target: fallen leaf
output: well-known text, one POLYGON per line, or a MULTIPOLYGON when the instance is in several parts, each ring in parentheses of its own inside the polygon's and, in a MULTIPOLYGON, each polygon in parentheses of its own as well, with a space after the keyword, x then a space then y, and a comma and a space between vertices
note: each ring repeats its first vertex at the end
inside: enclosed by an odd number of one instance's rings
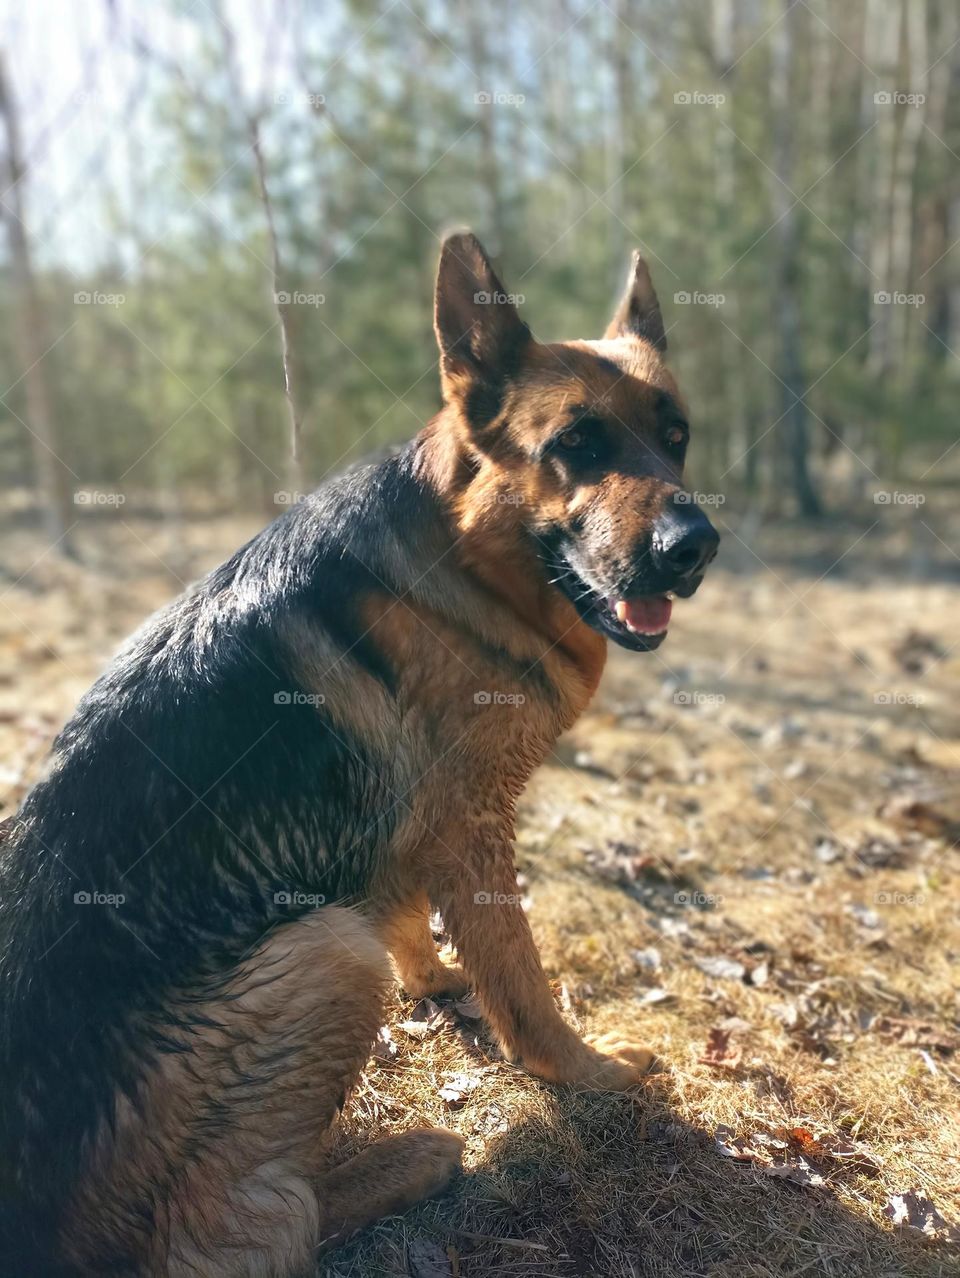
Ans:
POLYGON ((824 1178, 809 1165, 804 1159, 762 1167, 762 1173, 768 1176, 781 1179, 806 1187, 819 1187, 825 1184, 824 1178))
POLYGON ((767 984, 769 977, 769 965, 764 962, 756 965, 749 973, 749 981, 753 986, 760 987, 767 984))
POLYGON ((774 1137, 807 1159, 823 1163, 840 1162, 868 1174, 876 1174, 880 1169, 878 1159, 863 1142, 853 1142, 844 1137, 825 1131, 814 1132, 804 1126, 775 1129, 774 1137))
POLYGON ((419 1039, 423 1039, 437 1032, 442 1026, 444 1018, 442 1009, 432 1000, 427 997, 419 1001, 409 1018, 399 1023, 399 1028, 412 1037, 419 1039))
POLYGON ((865 906, 857 904, 851 904, 846 906, 846 912, 856 919, 863 927, 873 930, 880 926, 880 918, 877 912, 865 906))
POLYGON ((479 1020, 483 1018, 483 1010, 479 999, 476 994, 470 994, 465 998, 456 1001, 454 1005, 456 1012, 465 1019, 470 1020, 479 1020))
POLYGON ((433 1239, 419 1238, 410 1241, 407 1249, 408 1267, 412 1278, 452 1278, 453 1270, 450 1255, 433 1239))
POLYGON ((378 1059, 384 1061, 394 1060, 398 1054, 397 1044, 393 1042, 390 1026, 382 1026, 378 1031, 374 1046, 374 1056, 378 1059))
POLYGON ((841 848, 831 839, 823 837, 819 839, 816 844, 814 850, 817 860, 824 864, 831 864, 842 858, 843 852, 841 848))
POLYGON ((641 950, 637 949, 630 951, 631 957, 636 965, 645 970, 654 972, 660 969, 661 965, 661 955, 659 950, 653 947, 649 947, 641 950))
POLYGON ((785 1150, 789 1148, 788 1142, 765 1132, 759 1132, 752 1135, 751 1139, 752 1145, 758 1145, 766 1149, 785 1150))
POLYGON ((904 1046, 931 1049, 946 1055, 953 1053, 960 1047, 960 1038, 949 1030, 918 1018, 878 1016, 873 1021, 870 1027, 871 1031, 904 1046))
POLYGON ((694 960, 695 965, 708 975, 719 979, 742 980, 747 972, 744 964, 738 961, 720 956, 698 958, 694 960))
POLYGON ((884 1213, 896 1227, 920 1233, 929 1239, 960 1242, 960 1228, 947 1222, 929 1198, 913 1189, 892 1195, 884 1209, 884 1213))
POLYGON ((854 850, 853 856, 855 861, 871 869, 886 868, 895 868, 903 865, 905 859, 902 849, 880 838, 869 838, 854 850))
POLYGON ((653 1005, 673 1000, 675 996, 674 994, 662 987, 657 987, 647 990, 644 994, 637 996, 640 1003, 647 1005, 653 1005))
POLYGON ((939 641, 929 633, 912 628, 891 649, 892 654, 899 666, 907 673, 916 674, 923 674, 928 667, 944 657, 946 653, 939 641))
POLYGON ((479 1075, 473 1075, 460 1072, 448 1074, 448 1081, 439 1090, 439 1095, 450 1107, 457 1108, 465 1104, 470 1095, 481 1085, 482 1079, 479 1075))
MULTIPOLYGON (((960 828, 953 812, 945 811, 942 805, 943 795, 927 796, 916 794, 907 794, 894 797, 881 807, 877 815, 909 830, 915 830, 930 838, 945 838, 956 843, 960 828), (941 800, 940 805, 935 800, 941 800)), ((950 806, 955 808, 955 803, 950 806)))
POLYGON ((707 1045, 703 1054, 698 1059, 699 1063, 708 1065, 715 1068, 735 1069, 742 1056, 742 1047, 731 1047, 731 1041, 732 1030, 715 1026, 709 1031, 707 1045))
POLYGON ((795 1003, 771 1003, 767 1009, 788 1028, 793 1029, 800 1023, 800 1011, 795 1003))
POLYGON ((731 1128, 725 1125, 720 1125, 716 1130, 714 1138, 715 1146, 723 1156, 734 1159, 738 1161, 753 1162, 757 1160, 757 1152, 745 1143, 743 1138, 737 1137, 731 1128))

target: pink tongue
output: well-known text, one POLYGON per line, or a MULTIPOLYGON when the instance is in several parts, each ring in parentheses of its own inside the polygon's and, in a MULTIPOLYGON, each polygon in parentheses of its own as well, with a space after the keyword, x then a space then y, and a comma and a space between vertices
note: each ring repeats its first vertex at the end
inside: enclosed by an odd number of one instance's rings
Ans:
POLYGON ((615 614, 618 620, 637 632, 651 635, 663 633, 668 627, 672 610, 672 601, 663 595, 616 601, 615 614))

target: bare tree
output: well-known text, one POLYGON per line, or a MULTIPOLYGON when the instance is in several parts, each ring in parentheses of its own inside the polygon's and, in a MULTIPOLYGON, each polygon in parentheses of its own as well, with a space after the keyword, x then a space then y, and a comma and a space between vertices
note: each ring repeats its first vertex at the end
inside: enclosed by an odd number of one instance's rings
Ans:
POLYGON ((18 114, 4 56, 0 52, 0 111, 6 136, 5 195, 0 202, 0 212, 7 228, 12 273, 18 311, 15 335, 16 349, 26 396, 27 424, 41 509, 47 534, 66 554, 72 551, 70 534, 74 521, 68 470, 63 460, 52 396, 48 382, 50 342, 43 303, 35 279, 26 222, 24 194, 27 168, 21 147, 18 114))
POLYGON ((801 349, 800 306, 798 283, 800 267, 799 221, 794 196, 794 151, 797 125, 793 108, 794 97, 791 91, 794 79, 797 7, 793 0, 782 0, 787 13, 771 32, 771 80, 773 180, 772 201, 775 216, 776 256, 773 296, 778 344, 776 372, 781 384, 790 483, 800 512, 808 517, 821 514, 821 503, 809 470, 809 412, 804 399, 804 370, 801 349))
POLYGON ((302 434, 303 414, 299 372, 297 368, 292 315, 289 290, 285 288, 285 276, 263 149, 258 109, 247 106, 237 58, 234 34, 218 1, 213 10, 221 32, 225 64, 235 100, 242 111, 255 167, 261 201, 264 211, 272 262, 273 299, 280 321, 285 394, 290 422, 290 483, 297 492, 303 487, 302 434))

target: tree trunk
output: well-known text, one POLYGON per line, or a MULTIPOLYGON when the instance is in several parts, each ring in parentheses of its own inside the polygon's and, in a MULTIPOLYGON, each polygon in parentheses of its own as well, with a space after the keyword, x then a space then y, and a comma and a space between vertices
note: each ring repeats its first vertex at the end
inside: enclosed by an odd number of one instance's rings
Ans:
MULTIPOLYGON (((896 158, 897 108, 892 104, 877 103, 874 98, 874 117, 877 121, 872 137, 875 160, 872 185, 870 242, 868 259, 872 292, 889 292, 893 286, 891 275, 891 210, 896 158)), ((897 87, 902 17, 901 0, 869 0, 866 15, 865 40, 865 63, 876 71, 882 92, 889 92, 897 87)), ((874 378, 883 377, 889 372, 892 354, 892 305, 878 305, 873 313, 876 322, 870 332, 867 365, 868 370, 874 378)), ((864 94, 870 94, 870 87, 865 85, 864 94)))
POLYGON ((771 31, 771 98, 773 129, 773 169, 778 181, 773 182, 772 211, 775 218, 776 251, 773 295, 778 348, 776 372, 781 382, 789 480, 798 509, 805 516, 818 516, 823 508, 809 470, 809 412, 803 398, 805 387, 801 346, 799 281, 800 261, 799 224, 794 198, 790 193, 794 186, 794 130, 796 126, 792 89, 795 52, 797 6, 790 0, 782 0, 787 14, 771 31))
MULTIPOLYGON (((487 197, 491 247, 494 257, 500 257, 507 247, 508 238, 498 154, 496 122, 501 114, 493 103, 478 109, 478 131, 480 142, 480 171, 481 183, 487 197)), ((497 59, 490 55, 488 27, 490 14, 483 15, 475 4, 463 6, 462 13, 468 32, 470 56, 469 61, 484 90, 489 92, 495 87, 497 59)))
POLYGON ((27 429, 30 437, 39 502, 47 535, 65 554, 73 551, 70 534, 75 522, 68 468, 62 459, 62 451, 48 379, 51 359, 46 318, 34 275, 25 217, 24 189, 27 171, 21 148, 17 110, 4 58, 0 53, 0 110, 7 141, 7 199, 0 206, 8 232, 12 276, 19 313, 15 336, 16 349, 26 396, 27 429))

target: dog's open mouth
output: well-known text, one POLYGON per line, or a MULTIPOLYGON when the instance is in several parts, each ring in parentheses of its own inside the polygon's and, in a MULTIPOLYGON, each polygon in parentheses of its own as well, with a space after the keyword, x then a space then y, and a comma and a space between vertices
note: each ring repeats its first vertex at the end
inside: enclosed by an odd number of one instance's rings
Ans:
POLYGON ((694 589, 632 595, 625 597, 603 596, 588 585, 566 564, 564 570, 554 581, 574 605, 582 618, 591 627, 623 647, 636 651, 651 651, 659 647, 665 638, 670 622, 674 600, 678 595, 692 593, 694 589))
POLYGON ((624 647, 634 650, 650 651, 660 646, 666 636, 670 621, 674 597, 673 592, 621 598, 593 596, 578 605, 584 620, 594 628, 624 647))
POLYGON ((623 625, 632 633, 650 638, 664 635, 668 628, 672 611, 673 597, 672 593, 638 597, 627 599, 607 599, 607 607, 611 609, 617 621, 623 625))

